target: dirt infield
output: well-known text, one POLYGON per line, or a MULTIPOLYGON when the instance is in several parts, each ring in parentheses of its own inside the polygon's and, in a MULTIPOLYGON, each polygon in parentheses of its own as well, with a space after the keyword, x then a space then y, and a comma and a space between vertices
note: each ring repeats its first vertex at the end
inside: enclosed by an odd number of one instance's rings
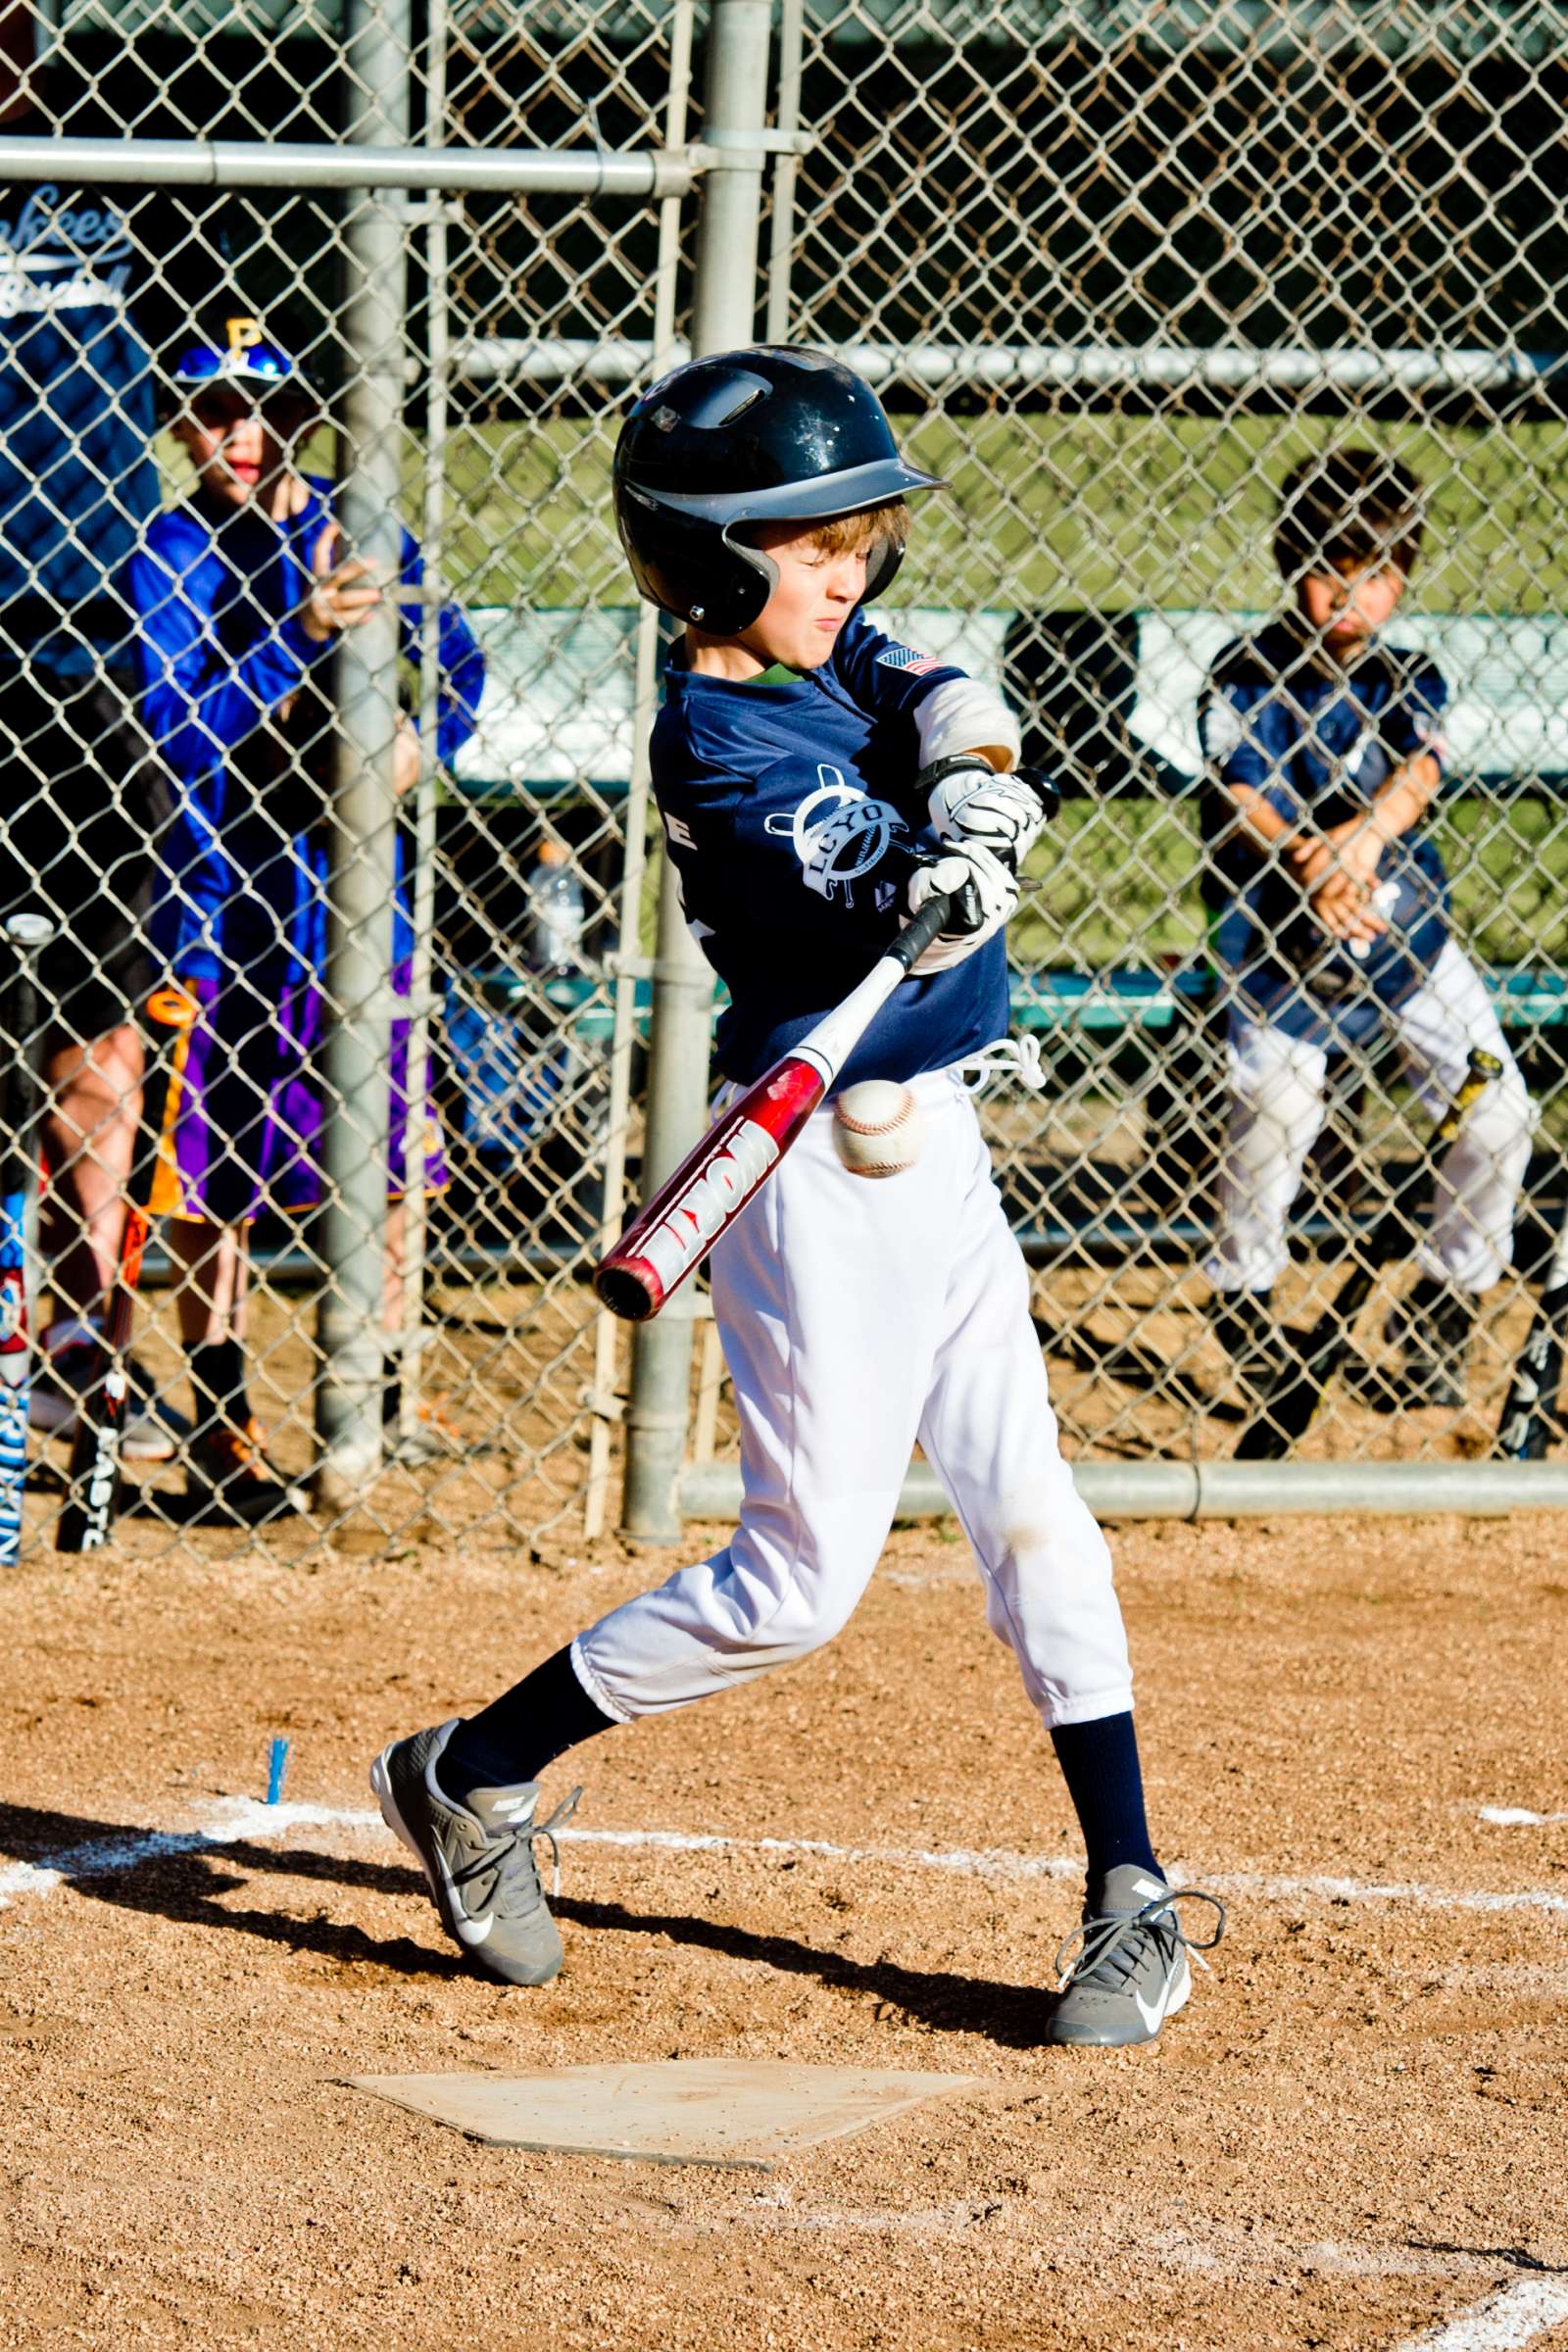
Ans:
POLYGON ((566 1972, 541 1993, 502 1992, 462 1973, 401 1850, 367 1815, 366 1761, 385 1737, 467 1704, 649 1574, 615 1544, 525 1564, 501 1548, 416 1549, 388 1568, 347 1552, 292 1564, 252 1553, 27 1566, 0 1594, 5 1656, 0 2028, 5 2179, 0 2332, 4 2344, 361 2347, 504 2352, 526 2345, 858 2352, 1019 2347, 1401 2346, 1431 2328, 1458 2344, 1568 2345, 1562 2103, 1568 1971, 1567 1530, 1549 1518, 1126 1530, 1115 1542, 1137 1662, 1156 1836, 1167 1863, 1230 1903, 1230 1933, 1189 2009, 1147 2053, 1049 2053, 1035 2046, 1054 1949, 1075 1913, 1074 1828, 1049 1750, 983 1618, 961 1545, 925 1530, 896 1537, 859 1616, 831 1651, 747 1694, 607 1738, 580 1755, 582 1838, 564 1847, 566 1972), (995 2096, 939 2104, 760 2177, 487 2150, 340 2086, 348 2074, 538 2066, 734 2054, 949 2070, 993 2078, 995 2096), (261 1813, 269 1736, 294 1740, 287 1811, 261 1813))

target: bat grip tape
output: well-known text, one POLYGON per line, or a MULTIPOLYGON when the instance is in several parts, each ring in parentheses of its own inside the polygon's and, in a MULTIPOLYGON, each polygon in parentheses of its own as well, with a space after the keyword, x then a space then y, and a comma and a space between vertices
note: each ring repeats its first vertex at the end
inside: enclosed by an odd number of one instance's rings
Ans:
POLYGON ((889 956, 907 973, 911 966, 944 930, 953 911, 954 902, 952 894, 940 893, 931 898, 901 931, 888 951, 889 956))

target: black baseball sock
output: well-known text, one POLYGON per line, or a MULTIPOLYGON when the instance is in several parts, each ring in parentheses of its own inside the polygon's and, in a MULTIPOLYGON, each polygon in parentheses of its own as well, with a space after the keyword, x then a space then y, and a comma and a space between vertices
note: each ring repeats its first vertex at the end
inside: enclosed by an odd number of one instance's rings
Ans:
POLYGON ((1091 1880, 1122 1864, 1136 1865, 1161 1875, 1150 1840, 1133 1715, 1128 1712, 1052 1729, 1051 1737, 1084 1836, 1091 1880))
POLYGON ((250 1416, 243 1344, 233 1338, 193 1348, 189 1353, 189 1372, 196 1407, 194 1438, 198 1441, 215 1439, 247 1426, 250 1416))
POLYGON ((474 1788, 509 1787, 535 1780, 562 1752, 611 1727, 614 1719, 605 1714, 584 1689, 571 1664, 569 1645, 553 1654, 519 1683, 473 1717, 461 1722, 434 1768, 439 1787, 454 1802, 464 1803, 474 1788))

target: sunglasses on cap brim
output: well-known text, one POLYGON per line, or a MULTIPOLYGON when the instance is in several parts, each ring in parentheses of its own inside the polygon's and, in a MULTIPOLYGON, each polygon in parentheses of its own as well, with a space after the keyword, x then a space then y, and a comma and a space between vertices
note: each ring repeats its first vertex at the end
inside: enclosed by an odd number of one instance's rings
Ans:
POLYGON ((316 414, 319 404, 312 393, 298 383, 258 381, 241 382, 231 380, 196 385, 177 385, 176 390, 177 411, 213 422, 230 422, 250 415, 301 418, 316 414))

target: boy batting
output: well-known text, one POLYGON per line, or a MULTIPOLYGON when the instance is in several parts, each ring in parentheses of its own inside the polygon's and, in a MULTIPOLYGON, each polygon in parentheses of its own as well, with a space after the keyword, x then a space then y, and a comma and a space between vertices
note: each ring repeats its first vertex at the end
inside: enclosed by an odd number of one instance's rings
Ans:
POLYGON ((1017 723, 992 690, 881 635, 860 608, 892 582, 909 530, 906 497, 940 485, 903 461, 874 394, 847 368, 810 351, 760 348, 679 368, 636 404, 620 436, 613 476, 617 524, 638 590, 682 623, 652 746, 654 784, 687 916, 731 997, 717 1035, 722 1074, 742 1090, 789 1051, 874 967, 904 924, 938 897, 951 901, 940 930, 837 1071, 839 1089, 876 1078, 906 1086, 921 1110, 924 1145, 913 1164, 871 1184, 838 1157, 830 1099, 715 1241, 711 1292, 741 1418, 745 1501, 731 1542, 603 1618, 477 1715, 393 1741, 371 1772, 386 1820, 421 1861, 446 1927, 477 1969, 513 1984, 548 1981, 563 1956, 532 1855, 563 1815, 539 1819, 539 1776, 588 1737, 740 1687, 829 1642, 852 1615, 877 1562, 916 1441, 941 1475, 972 1544, 991 1629, 1008 1644, 1062 1767, 1088 1850, 1087 1895, 1063 1990, 1041 1999, 1041 2041, 1114 2045, 1151 2040, 1191 1990, 1181 1900, 1159 1868, 1146 1822, 1126 1643, 1106 1546, 1058 1451, 1022 1258, 1008 1228, 960 1065, 1004 1038, 1009 1014, 1004 928, 1019 898, 1018 871, 1054 796, 1014 766, 1017 723))

